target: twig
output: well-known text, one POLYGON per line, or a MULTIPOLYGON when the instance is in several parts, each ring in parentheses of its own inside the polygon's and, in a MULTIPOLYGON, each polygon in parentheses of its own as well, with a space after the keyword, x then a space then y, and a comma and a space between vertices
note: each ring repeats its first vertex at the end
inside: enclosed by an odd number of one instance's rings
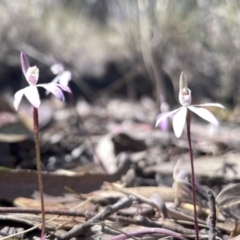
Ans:
POLYGON ((215 198, 211 190, 210 189, 207 193, 208 198, 208 202, 210 213, 208 218, 209 232, 209 240, 215 240, 216 238, 216 228, 215 230, 216 224, 216 209, 215 198))
MULTIPOLYGON (((132 224, 139 225, 147 227, 152 227, 165 228, 183 234, 194 234, 194 230, 190 229, 187 229, 175 223, 173 225, 171 222, 165 221, 153 221, 145 217, 138 215, 140 216, 138 216, 134 218, 130 217, 118 216, 110 216, 105 219, 107 219, 111 221, 116 222, 127 224, 132 224)), ((78 204, 77 206, 73 208, 68 210, 58 209, 45 209, 45 213, 48 214, 67 216, 80 217, 84 217, 87 219, 94 217, 97 214, 94 212, 84 211, 86 212, 74 210, 72 209, 76 208, 80 206, 78 204)), ((6 213, 25 213, 40 214, 42 209, 28 208, 6 207, 1 207, 0 212, 1 214, 6 213)))
MULTIPOLYGON (((79 217, 84 217, 88 218, 94 216, 95 213, 91 212, 85 212, 73 210, 57 209, 45 209, 45 214, 60 215, 70 216, 79 217)), ((41 209, 31 208, 26 208, 8 207, 0 207, 0 213, 18 213, 23 214, 27 213, 34 214, 41 214, 42 212, 42 210, 41 209)))
POLYGON ((84 223, 83 224, 74 226, 70 231, 63 235, 59 237, 59 239, 64 240, 68 240, 77 235, 79 235, 83 233, 94 224, 95 224, 95 222, 104 220, 104 219, 121 209, 130 207, 131 206, 133 201, 133 197, 129 196, 128 196, 121 199, 116 203, 114 205, 110 205, 106 207, 100 212, 90 219, 84 223))
POLYGON ((159 228, 163 228, 171 230, 182 234, 191 235, 195 233, 195 231, 194 230, 185 228, 180 225, 176 223, 172 223, 171 221, 164 221, 166 220, 160 221, 152 221, 152 220, 142 216, 138 215, 138 216, 134 218, 121 216, 114 216, 108 217, 108 220, 112 220, 110 221, 117 222, 127 224, 131 224, 138 225, 146 227, 159 228))
POLYGON ((135 239, 133 240, 138 240, 138 239, 132 236, 117 228, 115 228, 105 223, 100 223, 100 224, 105 226, 109 228, 119 232, 123 234, 124 234, 130 238, 135 239))
MULTIPOLYGON (((41 227, 42 224, 37 224, 39 225, 36 225, 23 231, 12 234, 2 238, 0 239, 3 240, 7 239, 9 240, 14 237, 18 236, 18 235, 27 233, 32 231, 40 227, 41 227)), ((54 217, 46 221, 46 223, 50 222, 55 219, 59 217, 57 216, 55 217, 54 217)))
MULTIPOLYGON (((106 185, 110 187, 110 189, 116 190, 123 193, 127 195, 131 195, 135 197, 140 201, 148 204, 161 213, 161 208, 156 203, 151 200, 144 197, 143 196, 136 193, 118 185, 113 183, 105 182, 105 186, 106 185)), ((186 214, 182 213, 170 208, 167 208, 167 214, 168 216, 178 220, 194 221, 194 219, 193 217, 186 214)), ((198 220, 199 223, 204 224, 205 224, 205 222, 200 220, 198 220)))
POLYGON ((153 208, 157 209, 157 210, 163 217, 162 211, 160 207, 157 203, 142 196, 134 192, 130 191, 127 189, 117 185, 118 184, 110 183, 104 183, 106 184, 110 186, 111 186, 111 188, 118 191, 128 195, 131 195, 135 197, 139 200, 144 203, 146 203, 153 207, 153 208))
MULTIPOLYGON (((18 236, 19 234, 23 234, 31 231, 40 227, 43 224, 39 224, 37 225, 36 225, 30 228, 20 232, 9 235, 6 237, 2 238, 2 240, 6 239, 10 239, 12 237, 18 236)), ((19 208, 0 208, 2 209, 2 213, 8 213, 6 211, 7 209, 12 210, 12 213, 20 213, 21 209, 20 211, 19 208), (18 210, 19 212, 14 211, 14 210, 18 210), (4 211, 5 209, 5 212, 4 211)), ((70 209, 70 211, 71 211, 81 206, 87 202, 89 202, 91 200, 91 196, 90 198, 86 199, 86 201, 82 202, 79 204, 70 209)), ((46 221, 46 223, 50 222, 58 218, 60 214, 59 214, 59 215, 52 218, 46 221)), ((38 211, 38 213, 41 213, 41 210, 39 209, 33 209, 38 211)), ((21 213, 27 213, 24 211, 22 211, 27 209, 24 209, 23 208, 21 213)), ((91 214, 94 216, 94 213, 91 214)), ((49 214, 51 214, 50 211, 49 214)), ((61 215, 65 215, 63 214, 61 214, 61 215)), ((90 212, 88 215, 89 216, 90 212)), ((79 216, 81 216, 80 214, 79 216)))
POLYGON ((169 215, 167 215, 167 209, 164 201, 158 194, 154 194, 148 199, 150 200, 156 204, 161 210, 161 212, 163 216, 163 218, 165 218, 169 215))
POLYGON ((111 240, 125 240, 129 238, 129 235, 134 236, 148 235, 149 237, 149 234, 159 233, 162 234, 174 237, 175 238, 182 240, 187 240, 186 238, 177 233, 173 232, 173 231, 162 228, 146 228, 136 231, 129 232, 126 236, 126 234, 122 234, 111 238, 111 240))

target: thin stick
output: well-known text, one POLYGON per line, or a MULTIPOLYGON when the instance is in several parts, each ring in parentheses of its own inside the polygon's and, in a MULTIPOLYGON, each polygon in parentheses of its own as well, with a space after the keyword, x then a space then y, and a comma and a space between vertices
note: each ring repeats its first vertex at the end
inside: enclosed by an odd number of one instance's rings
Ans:
POLYGON ((192 194, 194 210, 194 222, 196 235, 196 239, 199 240, 199 232, 197 216, 196 203, 196 195, 195 178, 194 168, 193 157, 193 152, 191 142, 191 134, 190 130, 191 122, 191 115, 190 111, 188 111, 187 122, 187 135, 189 147, 190 160, 191 164, 191 170, 192 188, 192 194))
MULTIPOLYGON (((2 238, 2 240, 5 239, 10 239, 12 237, 29 232, 35 229, 36 229, 42 225, 41 223, 30 228, 20 232, 6 236, 7 237, 2 238)), ((79 204, 71 208, 70 211, 74 210, 74 209, 78 208, 87 202, 89 202, 91 199, 91 197, 86 200, 87 201, 82 202, 79 204)), ((61 209, 59 213, 55 212, 55 214, 61 213, 59 215, 52 218, 46 221, 46 223, 50 222, 56 219, 61 215, 64 215, 63 212, 61 212, 61 209)), ((5 210, 7 211, 5 213, 10 212, 15 213, 14 208, 11 209, 13 210, 12 212, 10 209, 11 208, 0 208, 1 209, 2 209, 1 213, 4 213, 5 210), (6 210, 8 209, 11 211, 6 210)), ((15 208, 16 209, 16 213, 25 213, 19 208, 15 208)), ((35 209, 34 212, 31 213, 41 213, 41 210, 35 209), (37 212, 35 210, 39 211, 37 212)), ((86 213, 93 216, 96 214, 94 213, 86 213)), ((48 210, 47 209, 45 213, 47 213, 48 210)), ((80 213, 78 216, 82 216, 80 213)), ((51 214, 50 211, 49 213, 51 214)))
POLYGON ((37 172, 38 176, 38 180, 40 196, 41 207, 42 215, 42 227, 41 238, 43 238, 45 234, 45 210, 44 205, 43 186, 42 173, 41 164, 40 147, 39 134, 39 130, 38 113, 38 109, 34 107, 33 108, 33 115, 34 133, 35 142, 36 154, 37 172))
POLYGON ((116 184, 112 183, 105 183, 105 185, 107 184, 109 186, 113 189, 128 195, 136 197, 136 198, 144 203, 146 203, 153 207, 153 208, 157 210, 158 213, 162 215, 163 218, 163 216, 162 211, 159 205, 154 201, 148 199, 143 196, 129 190, 116 184))
POLYGON ((147 235, 148 236, 156 233, 165 235, 174 237, 174 239, 187 240, 186 238, 180 235, 180 234, 167 229, 161 228, 145 228, 138 230, 130 232, 129 232, 126 234, 122 234, 111 238, 110 240, 125 240, 129 239, 129 234, 131 237, 136 236, 142 236, 147 235))
POLYGON ((216 238, 216 209, 215 198, 211 190, 210 189, 207 193, 208 198, 208 202, 210 213, 208 219, 209 219, 208 223, 209 227, 209 240, 215 240, 216 238))
POLYGON ((106 206, 103 210, 87 221, 80 225, 76 225, 68 232, 64 234, 59 237, 60 240, 68 240, 78 235, 83 234, 86 230, 87 229, 96 223, 96 222, 101 221, 105 219, 111 215, 119 210, 124 208, 128 208, 132 205, 133 199, 131 196, 129 196, 121 199, 116 203, 115 204, 106 206))

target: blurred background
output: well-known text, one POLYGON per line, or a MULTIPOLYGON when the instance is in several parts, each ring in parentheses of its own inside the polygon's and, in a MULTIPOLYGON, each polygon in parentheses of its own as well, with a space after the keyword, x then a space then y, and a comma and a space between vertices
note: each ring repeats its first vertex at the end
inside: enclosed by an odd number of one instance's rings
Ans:
POLYGON ((185 0, 179 1, 175 0, 114 0, 29 0, 13 1, 1 0, 0 5, 0 53, 0 89, 1 93, 14 93, 24 85, 19 58, 20 51, 24 51, 30 58, 31 65, 37 64, 40 69, 40 82, 48 82, 54 77, 50 70, 50 66, 55 62, 60 62, 73 73, 73 80, 80 90, 74 90, 76 95, 92 102, 98 101, 101 97, 118 96, 136 100, 143 96, 149 96, 158 102, 162 99, 167 101, 172 106, 177 104, 178 82, 181 71, 185 71, 195 102, 210 100, 227 104, 230 109, 236 107, 240 100, 239 59, 240 37, 239 33, 240 15, 240 2, 236 0, 223 1, 213 0, 185 0))

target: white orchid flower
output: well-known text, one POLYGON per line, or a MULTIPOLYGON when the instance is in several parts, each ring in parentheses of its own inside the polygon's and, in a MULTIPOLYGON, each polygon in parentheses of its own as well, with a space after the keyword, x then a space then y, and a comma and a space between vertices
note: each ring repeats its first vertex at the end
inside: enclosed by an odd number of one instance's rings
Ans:
POLYGON ((224 109, 225 109, 224 106, 218 103, 208 103, 196 105, 190 105, 192 100, 191 95, 191 90, 188 88, 186 78, 184 73, 182 72, 180 76, 180 86, 179 97, 179 101, 182 106, 182 107, 167 113, 163 115, 160 115, 157 117, 156 126, 159 126, 160 123, 168 117, 173 117, 173 129, 176 137, 179 138, 182 134, 183 130, 185 126, 188 112, 190 111, 194 113, 200 117, 216 126, 218 125, 218 122, 214 115, 208 110, 203 107, 218 107, 224 109))
POLYGON ((46 90, 50 92, 63 102, 64 100, 64 96, 63 91, 65 91, 71 93, 70 87, 55 83, 39 84, 37 84, 39 77, 39 70, 36 66, 30 67, 27 57, 25 53, 21 52, 20 56, 22 68, 22 70, 29 85, 29 86, 26 87, 16 92, 14 96, 14 106, 17 111, 19 106, 19 105, 23 96, 25 95, 25 96, 29 101, 33 107, 37 108, 40 106, 41 102, 40 98, 37 87, 42 87, 46 89, 46 90))
POLYGON ((60 63, 55 63, 55 64, 51 66, 51 71, 56 75, 57 75, 52 81, 52 83, 58 83, 63 86, 66 86, 67 87, 69 83, 72 79, 72 75, 70 71, 66 71, 64 68, 64 66, 60 63))

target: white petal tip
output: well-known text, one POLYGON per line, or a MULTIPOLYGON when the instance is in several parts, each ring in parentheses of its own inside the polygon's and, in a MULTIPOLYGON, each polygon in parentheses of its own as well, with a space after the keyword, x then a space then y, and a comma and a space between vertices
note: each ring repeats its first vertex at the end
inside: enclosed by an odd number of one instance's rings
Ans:
POLYGON ((14 104, 14 108, 17 112, 18 110, 18 105, 14 104))

